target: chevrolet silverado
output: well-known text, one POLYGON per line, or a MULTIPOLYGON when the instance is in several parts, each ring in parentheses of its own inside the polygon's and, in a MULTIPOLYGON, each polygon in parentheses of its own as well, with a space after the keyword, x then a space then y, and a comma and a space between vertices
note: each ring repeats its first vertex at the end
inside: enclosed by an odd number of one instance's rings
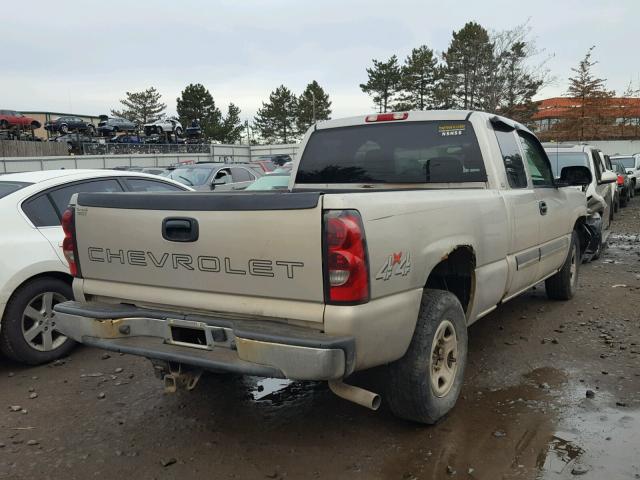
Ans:
POLYGON ((543 280, 549 299, 568 300, 576 292, 581 255, 590 242, 585 194, 574 186, 585 186, 593 180, 587 167, 568 166, 555 179, 548 157, 537 139, 525 126, 494 114, 466 111, 433 111, 376 114, 321 122, 308 129, 295 160, 287 190, 267 192, 181 193, 81 193, 73 198, 63 220, 66 236, 62 247, 72 272, 75 301, 56 305, 55 324, 63 334, 87 345, 150 358, 167 389, 193 388, 202 370, 301 380, 325 380, 337 395, 376 410, 383 396, 396 416, 424 423, 434 423, 454 406, 461 388, 467 356, 467 326, 543 280), (386 389, 381 395, 344 382, 352 373, 377 366, 386 389))

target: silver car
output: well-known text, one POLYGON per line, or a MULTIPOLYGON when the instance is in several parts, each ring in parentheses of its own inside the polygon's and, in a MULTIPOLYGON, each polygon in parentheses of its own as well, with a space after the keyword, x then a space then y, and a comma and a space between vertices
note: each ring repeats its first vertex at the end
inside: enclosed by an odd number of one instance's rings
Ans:
POLYGON ((212 163, 199 163, 188 165, 183 165, 171 170, 163 176, 180 182, 198 191, 219 191, 242 190, 246 188, 262 175, 248 165, 244 164, 212 163))

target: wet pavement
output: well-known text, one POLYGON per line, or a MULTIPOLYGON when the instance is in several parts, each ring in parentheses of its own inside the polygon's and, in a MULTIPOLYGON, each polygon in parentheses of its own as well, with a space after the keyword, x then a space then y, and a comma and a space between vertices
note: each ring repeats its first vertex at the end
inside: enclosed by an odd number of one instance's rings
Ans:
MULTIPOLYGON (((540 285, 470 327, 469 363, 464 390, 455 409, 437 425, 427 427, 397 420, 384 405, 375 413, 335 397, 324 384, 216 375, 204 375, 195 391, 167 394, 146 360, 78 347, 65 361, 30 369, 4 361, 0 362, 0 478, 25 479, 76 479, 134 476, 138 478, 224 479, 347 478, 378 479, 640 479, 640 199, 635 199, 615 220, 609 246, 600 260, 581 267, 581 290, 571 302, 548 302, 540 285)), ((376 389, 375 373, 359 377, 358 383, 376 389)))

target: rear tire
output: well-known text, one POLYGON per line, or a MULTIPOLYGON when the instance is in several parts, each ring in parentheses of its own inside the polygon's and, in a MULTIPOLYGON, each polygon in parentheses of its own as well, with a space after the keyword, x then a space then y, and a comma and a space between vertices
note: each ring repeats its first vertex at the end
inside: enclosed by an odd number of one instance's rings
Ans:
POLYGON ((69 131, 68 125, 64 124, 60 126, 60 132, 64 134, 67 134, 69 131))
POLYGON ((570 248, 566 259, 561 269, 554 275, 545 281, 546 294, 549 299, 558 300, 568 300, 573 297, 578 286, 578 277, 580 261, 580 248, 577 233, 574 231, 572 235, 570 248))
POLYGON ((393 413, 400 418, 427 424, 435 423, 453 408, 461 390, 467 358, 467 333, 466 318, 462 307, 457 297, 448 291, 424 289, 416 326, 409 348, 403 357, 389 365, 386 372, 386 398, 393 413))
POLYGON ((55 330, 55 315, 51 315, 52 307, 59 302, 73 299, 72 287, 65 281, 50 277, 41 277, 28 282, 16 290, 7 304, 0 327, 0 350, 8 357, 16 361, 32 365, 36 365, 50 362, 68 354, 76 343, 55 330), (36 336, 31 337, 32 332, 37 332, 36 336))

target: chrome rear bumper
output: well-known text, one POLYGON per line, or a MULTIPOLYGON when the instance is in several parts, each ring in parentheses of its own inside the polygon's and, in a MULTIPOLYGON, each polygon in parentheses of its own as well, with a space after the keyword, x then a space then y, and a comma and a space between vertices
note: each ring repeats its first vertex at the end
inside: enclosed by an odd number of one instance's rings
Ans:
POLYGON ((342 378, 352 373, 355 363, 355 340, 351 337, 336 337, 305 328, 263 320, 230 320, 198 315, 191 315, 138 308, 133 306, 72 302, 66 302, 55 306, 56 328, 65 335, 85 344, 108 350, 143 356, 147 358, 183 364, 207 370, 222 371, 251 375, 286 378, 298 380, 328 380, 342 378))

